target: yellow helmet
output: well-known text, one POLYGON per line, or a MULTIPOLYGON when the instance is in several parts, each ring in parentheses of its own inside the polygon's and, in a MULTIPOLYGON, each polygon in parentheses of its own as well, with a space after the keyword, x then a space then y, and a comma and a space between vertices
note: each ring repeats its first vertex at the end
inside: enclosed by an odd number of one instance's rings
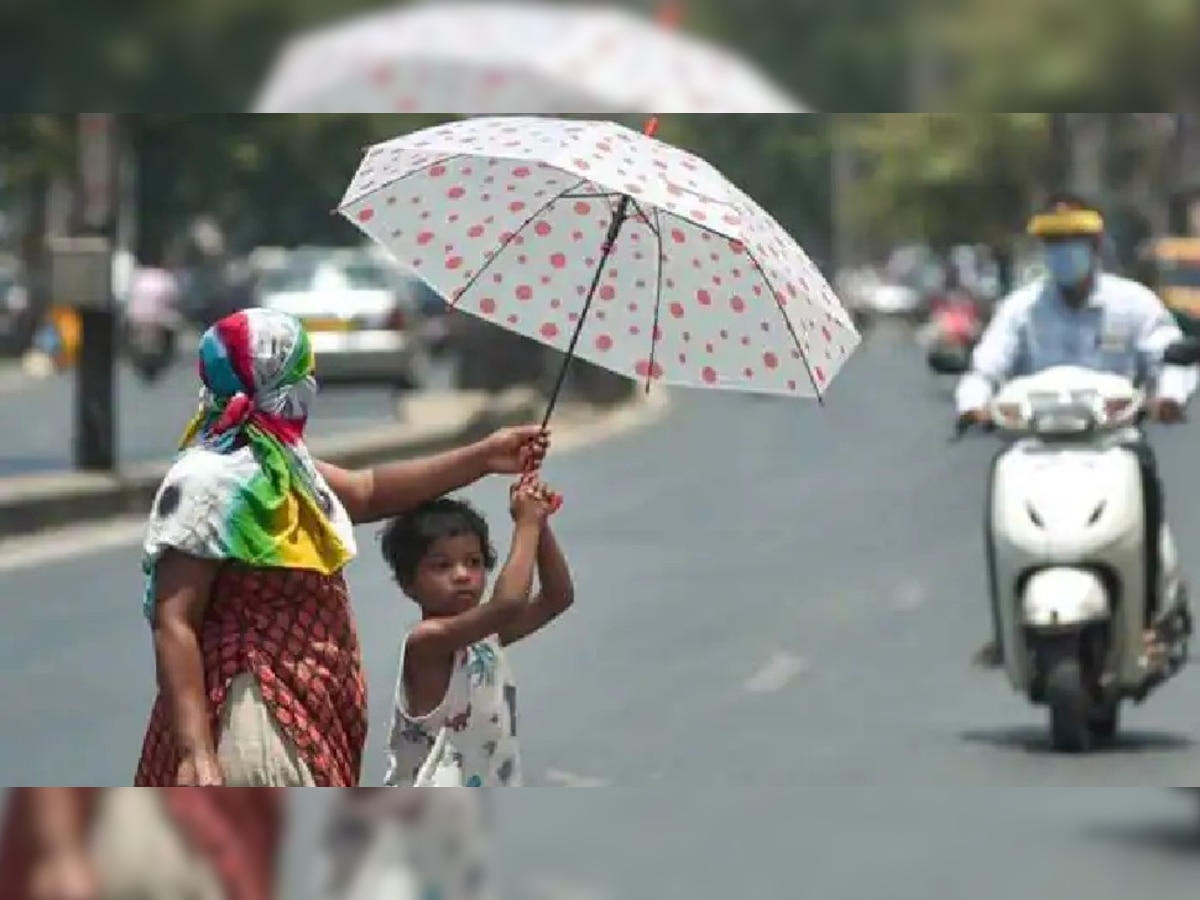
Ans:
POLYGON ((1060 197, 1053 200, 1048 209, 1033 216, 1028 222, 1027 233, 1042 240, 1075 237, 1086 237, 1099 238, 1104 234, 1105 224, 1102 214, 1085 202, 1075 197, 1060 197))

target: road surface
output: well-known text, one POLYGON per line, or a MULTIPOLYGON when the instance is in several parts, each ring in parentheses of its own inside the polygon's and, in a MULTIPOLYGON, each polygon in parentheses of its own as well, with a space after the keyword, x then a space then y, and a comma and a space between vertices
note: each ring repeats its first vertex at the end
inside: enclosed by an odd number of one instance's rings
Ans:
MULTIPOLYGON (((43 380, 25 378, 15 373, 0 373, 0 425, 5 437, 0 443, 0 477, 66 470, 73 468, 72 432, 74 419, 74 373, 62 373, 43 380)), ((154 385, 146 385, 125 366, 120 366, 118 386, 118 454, 123 463, 144 462, 169 458, 174 450, 174 442, 195 408, 198 386, 191 359, 179 362, 154 385)), ((319 422, 314 421, 314 433, 318 435, 366 427, 394 418, 396 405, 391 390, 380 388, 339 387, 324 390, 320 398, 319 422)), ((448 377, 443 367, 436 368, 430 386, 443 387, 448 377)))
MULTIPOLYGON (((531 786, 634 788, 578 796, 506 793, 500 807, 506 871, 524 885, 514 896, 557 899, 789 897, 926 899, 934 893, 997 900, 1015 895, 1108 898, 1194 896, 1200 848, 1186 843, 1195 810, 1165 787, 1200 783, 1200 673, 1188 673, 1127 718, 1127 736, 1115 749, 1080 760, 1047 753, 1042 716, 967 662, 986 631, 978 527, 987 441, 947 447, 948 410, 910 345, 884 336, 870 343, 849 366, 825 408, 737 397, 683 393, 662 425, 552 462, 547 474, 567 495, 559 527, 577 572, 579 602, 569 619, 513 655, 520 683, 526 770, 531 786)), ((132 549, 3 573, 4 623, 0 638, 0 770, 6 783, 128 783, 154 680, 149 647, 138 613, 140 581, 132 549)), ((371 530, 365 530, 353 581, 373 693, 367 780, 377 783, 398 641, 412 613, 372 554, 371 530)), ((1156 436, 1185 560, 1200 543, 1200 432, 1181 430, 1156 436)), ((496 482, 471 492, 490 514, 500 516, 505 486, 496 482)), ((321 799, 298 800, 310 813, 321 799)))

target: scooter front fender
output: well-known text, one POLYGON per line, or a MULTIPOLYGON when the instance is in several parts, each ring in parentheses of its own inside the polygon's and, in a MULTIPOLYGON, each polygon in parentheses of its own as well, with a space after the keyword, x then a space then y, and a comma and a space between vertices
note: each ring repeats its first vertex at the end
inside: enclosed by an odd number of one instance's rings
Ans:
POLYGON ((1071 567, 1054 567, 1037 572, 1029 578, 1021 595, 1022 625, 1035 631, 1053 632, 1074 630, 1089 624, 1109 620, 1112 611, 1107 589, 1099 576, 1089 570, 1071 567))

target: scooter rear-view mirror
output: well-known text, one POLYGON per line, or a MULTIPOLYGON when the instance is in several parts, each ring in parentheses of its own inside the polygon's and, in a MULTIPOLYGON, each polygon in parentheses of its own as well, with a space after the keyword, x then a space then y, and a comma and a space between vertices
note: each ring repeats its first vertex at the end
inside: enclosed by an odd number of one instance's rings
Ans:
POLYGON ((1178 366, 1191 366, 1200 364, 1200 339, 1189 337, 1170 344, 1164 352, 1163 359, 1166 364, 1178 366))

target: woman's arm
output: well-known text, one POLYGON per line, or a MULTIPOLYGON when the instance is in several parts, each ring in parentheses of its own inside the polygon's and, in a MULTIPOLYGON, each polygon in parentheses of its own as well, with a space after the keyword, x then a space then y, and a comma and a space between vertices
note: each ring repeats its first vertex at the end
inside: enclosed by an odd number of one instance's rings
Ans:
POLYGON ((338 496, 352 521, 357 524, 379 521, 401 513, 422 503, 453 492, 474 483, 488 474, 486 459, 477 444, 424 458, 397 462, 359 470, 349 470, 319 461, 317 467, 332 491, 338 496))
POLYGON ((157 561, 155 575, 157 594, 153 630, 159 686, 168 703, 181 756, 185 764, 210 763, 215 759, 216 749, 213 742, 205 683, 201 639, 204 616, 219 563, 169 550, 157 561))
POLYGON ((470 485, 490 474, 517 474, 541 464, 549 444, 549 435, 538 426, 518 426, 503 429, 476 443, 424 458, 397 462, 360 470, 349 470, 319 461, 317 467, 331 489, 341 501, 352 521, 357 524, 380 521, 470 485))
POLYGON ((34 855, 39 858, 55 857, 68 853, 82 852, 86 850, 89 824, 82 795, 78 789, 57 787, 27 788, 28 807, 34 855))

